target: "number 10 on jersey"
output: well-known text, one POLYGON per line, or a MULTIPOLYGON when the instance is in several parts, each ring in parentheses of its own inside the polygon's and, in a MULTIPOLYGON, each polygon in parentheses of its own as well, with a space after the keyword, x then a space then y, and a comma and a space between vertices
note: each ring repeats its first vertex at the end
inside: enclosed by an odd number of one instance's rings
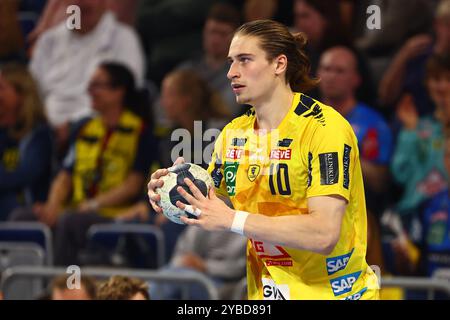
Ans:
POLYGON ((288 164, 284 163, 275 163, 277 164, 272 163, 270 166, 269 185, 272 195, 278 195, 276 194, 285 195, 291 195, 291 190, 289 180, 288 164))

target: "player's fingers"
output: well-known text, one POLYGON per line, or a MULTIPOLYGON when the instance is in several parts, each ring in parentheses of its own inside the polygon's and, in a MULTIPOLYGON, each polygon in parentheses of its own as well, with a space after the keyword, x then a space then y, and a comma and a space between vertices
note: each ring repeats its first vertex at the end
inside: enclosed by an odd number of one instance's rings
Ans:
POLYGON ((148 196, 150 200, 157 202, 159 202, 161 199, 160 195, 157 193, 156 193, 154 189, 148 189, 148 196))
POLYGON ((170 172, 169 171, 168 169, 160 169, 156 170, 156 171, 152 173, 150 182, 155 179, 158 179, 165 175, 166 175, 170 172))
POLYGON ((201 213, 201 211, 200 209, 195 207, 196 206, 188 205, 187 205, 180 201, 177 201, 176 204, 176 206, 182 210, 183 210, 195 216, 199 217, 201 213))
POLYGON ((209 199, 213 199, 216 198, 216 194, 214 188, 215 187, 211 187, 209 191, 209 199))
POLYGON ((188 212, 188 213, 197 217, 198 217, 202 214, 201 209, 195 207, 191 205, 185 205, 184 207, 184 211, 188 212))
POLYGON ((150 203, 152 207, 156 213, 162 213, 162 208, 158 206, 156 202, 152 200, 150 200, 150 203))
POLYGON ((181 215, 180 220, 187 225, 192 225, 199 226, 201 225, 201 221, 197 219, 191 219, 184 216, 182 216, 181 215))
POLYGON ((185 163, 185 159, 182 157, 178 157, 174 163, 173 166, 174 166, 185 163))
POLYGON ((193 195, 196 199, 201 200, 205 199, 205 197, 202 193, 189 178, 185 178, 184 181, 189 188, 193 195))
POLYGON ((200 203, 196 198, 191 195, 185 190, 181 187, 178 187, 177 190, 182 197, 191 204, 197 206, 195 207, 199 207, 200 203))
MULTIPOLYGON (((151 179, 147 186, 148 190, 148 194, 150 198, 152 198, 157 195, 156 190, 157 188, 161 188, 164 184, 164 181, 160 179, 151 179)), ((155 199, 153 199, 156 201, 159 201, 155 199)))

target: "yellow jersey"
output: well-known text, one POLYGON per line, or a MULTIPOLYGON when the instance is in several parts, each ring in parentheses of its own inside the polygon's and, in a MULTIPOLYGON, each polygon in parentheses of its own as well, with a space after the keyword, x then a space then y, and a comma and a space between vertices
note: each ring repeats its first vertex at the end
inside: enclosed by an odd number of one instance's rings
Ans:
POLYGON ((276 130, 261 134, 254 131, 256 116, 253 109, 232 121, 223 129, 216 142, 209 170, 218 193, 229 197, 235 209, 270 216, 308 214, 307 199, 316 196, 339 195, 349 202, 342 222, 340 238, 332 253, 328 256, 269 243, 255 239, 249 239, 247 247, 247 278, 249 299, 378 299, 378 283, 376 275, 366 263, 367 225, 363 181, 356 138, 350 125, 336 110, 300 93, 295 93, 291 108, 276 130))

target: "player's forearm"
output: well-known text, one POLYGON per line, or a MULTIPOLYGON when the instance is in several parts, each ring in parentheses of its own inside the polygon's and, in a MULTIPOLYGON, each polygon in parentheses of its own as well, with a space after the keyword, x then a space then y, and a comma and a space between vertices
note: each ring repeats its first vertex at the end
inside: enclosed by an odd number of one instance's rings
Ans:
POLYGON ((270 217, 259 214, 250 214, 245 222, 244 233, 249 238, 270 242, 275 245, 279 245, 297 249, 310 251, 321 254, 327 255, 331 253, 339 238, 340 226, 337 226, 330 221, 324 221, 316 218, 315 214, 303 214, 274 217, 270 217))

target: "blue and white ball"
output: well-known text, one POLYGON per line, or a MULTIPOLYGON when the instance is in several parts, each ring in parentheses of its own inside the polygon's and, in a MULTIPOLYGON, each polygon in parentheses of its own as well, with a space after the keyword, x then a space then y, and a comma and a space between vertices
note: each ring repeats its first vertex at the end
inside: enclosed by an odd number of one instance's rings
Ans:
POLYGON ((184 216, 191 218, 196 218, 195 216, 186 211, 180 209, 176 206, 176 202, 179 201, 185 204, 190 205, 178 192, 176 187, 180 186, 185 189, 188 193, 192 195, 191 191, 184 181, 185 178, 189 178, 194 183, 204 196, 208 195, 209 191, 214 185, 212 179, 206 170, 196 164, 190 163, 185 163, 169 168, 169 173, 161 178, 164 183, 162 187, 155 190, 162 197, 158 204, 162 209, 164 215, 170 220, 179 224, 184 224, 179 217, 184 216))

